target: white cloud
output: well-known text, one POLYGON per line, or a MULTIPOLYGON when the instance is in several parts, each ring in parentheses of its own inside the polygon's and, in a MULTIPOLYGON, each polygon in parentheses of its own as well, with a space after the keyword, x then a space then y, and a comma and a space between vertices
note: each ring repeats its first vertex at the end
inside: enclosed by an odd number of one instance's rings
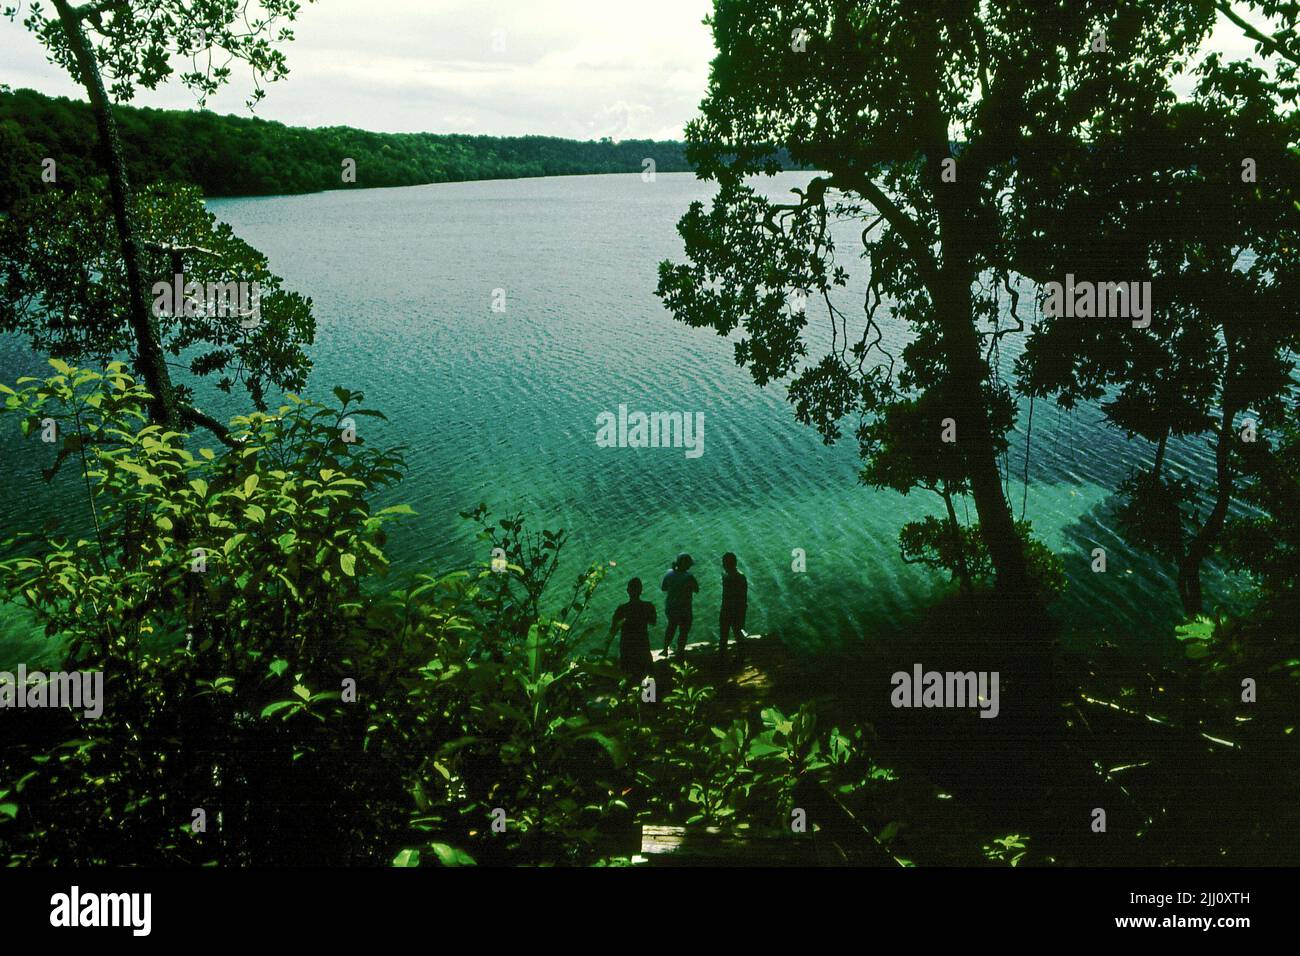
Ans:
MULTIPOLYGON (((291 74, 286 82, 270 86, 257 115, 295 125, 348 125, 380 131, 466 132, 503 135, 536 133, 579 138, 679 137, 703 96, 712 49, 709 31, 701 22, 711 5, 710 0, 661 0, 645 5, 623 0, 370 0, 364 4, 337 0, 305 4, 286 52, 291 74)), ((0 23, 0 82, 80 98, 80 91, 60 70, 46 63, 39 45, 18 24, 0 23)), ((192 108, 193 98, 174 80, 158 92, 141 91, 135 104, 171 108, 192 108)), ((249 85, 240 78, 208 104, 218 112, 243 113, 249 85)))

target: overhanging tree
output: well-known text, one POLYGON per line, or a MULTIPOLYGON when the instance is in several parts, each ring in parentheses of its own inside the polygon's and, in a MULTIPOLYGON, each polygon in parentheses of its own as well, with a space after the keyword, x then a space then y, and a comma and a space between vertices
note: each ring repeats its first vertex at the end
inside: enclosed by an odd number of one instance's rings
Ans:
POLYGON ((846 417, 858 416, 864 455, 871 456, 870 427, 893 405, 937 388, 945 404, 938 417, 956 423, 956 444, 1000 590, 1023 593, 1030 587, 1024 546, 1005 496, 997 459, 1002 434, 992 411, 1009 393, 990 365, 1001 335, 1023 327, 1016 316, 1020 270, 1012 241, 1024 211, 1013 199, 1028 177, 1060 174, 1040 159, 1062 145, 1084 143, 1112 114, 1147 109, 1167 96, 1180 58, 1208 33, 1214 13, 1193 0, 1152 3, 1139 10, 1095 0, 1056 3, 955 1, 939 5, 891 2, 717 0, 711 20, 717 51, 701 116, 688 127, 688 143, 701 175, 720 185, 710 210, 696 202, 680 222, 688 263, 661 265, 659 293, 679 320, 725 334, 744 328, 735 356, 760 385, 785 378, 797 418, 834 442, 846 417), (850 273, 836 262, 831 222, 859 220, 863 255, 871 269, 857 319, 835 302, 850 273), (769 202, 745 177, 777 170, 770 156, 780 146, 797 162, 821 171, 790 203, 769 202), (884 345, 880 308, 911 327, 897 363, 884 345), (809 313, 826 317, 831 345, 820 357, 810 356, 809 313), (807 293, 811 309, 790 308, 791 291, 807 293), (1012 327, 1001 322, 1003 301, 1011 303, 1012 327))
MULTIPOLYGON (((313 342, 315 327, 310 300, 284 288, 263 255, 235 236, 230 226, 216 221, 193 186, 158 185, 136 192, 134 225, 140 246, 140 271, 150 294, 150 324, 168 371, 179 366, 197 377, 217 376, 216 386, 227 392, 240 383, 259 409, 265 409, 268 389, 299 390, 304 387, 310 364, 303 348, 313 342)), ((106 363, 116 356, 137 354, 138 339, 129 320, 130 300, 121 248, 103 189, 93 185, 72 191, 54 190, 33 197, 0 224, 0 330, 25 335, 36 351, 75 363, 106 363)), ((186 417, 225 437, 227 430, 197 410, 191 385, 173 380, 171 395, 186 417)))
MULTIPOLYGON (((1119 488, 1121 528, 1130 540, 1175 565, 1178 594, 1189 618, 1205 609, 1200 570, 1219 551, 1233 502, 1240 496, 1243 454, 1282 426, 1294 387, 1295 351, 1300 344, 1300 209, 1293 196, 1300 173, 1300 85, 1287 61, 1229 62, 1219 53, 1206 53, 1194 63, 1196 86, 1189 98, 1125 117, 1093 138, 1087 149, 1063 153, 1056 161, 1066 173, 1027 198, 1020 257, 1040 276, 1151 281, 1152 316, 1148 329, 1111 318, 1047 315, 1037 321, 1019 368, 1024 387, 1033 394, 1052 395, 1067 408, 1081 401, 1099 401, 1110 423, 1153 444, 1151 464, 1135 470, 1119 488), (1205 439, 1214 456, 1209 475, 1175 469, 1167 462, 1169 442, 1178 439, 1205 439)), ((1300 20, 1300 7, 1292 6, 1292 25, 1300 20)))
MULTIPOLYGON (((51 60, 68 71, 85 90, 95 116, 125 278, 126 318, 134 341, 133 360, 152 397, 149 413, 156 422, 176 426, 199 425, 213 428, 216 422, 179 398, 172 383, 155 318, 151 314, 135 196, 128 177, 110 94, 119 101, 130 100, 137 88, 153 89, 175 72, 174 60, 188 59, 191 67, 180 72, 182 82, 199 95, 200 103, 231 78, 233 61, 243 61, 250 69, 255 87, 249 105, 263 97, 263 83, 280 79, 288 72, 283 54, 275 45, 292 39, 292 32, 283 24, 294 21, 301 7, 297 0, 260 0, 238 3, 217 0, 89 0, 77 6, 65 0, 52 0, 54 17, 39 3, 31 3, 22 22, 47 49, 51 60)), ((21 14, 20 5, 4 8, 11 20, 21 14)))

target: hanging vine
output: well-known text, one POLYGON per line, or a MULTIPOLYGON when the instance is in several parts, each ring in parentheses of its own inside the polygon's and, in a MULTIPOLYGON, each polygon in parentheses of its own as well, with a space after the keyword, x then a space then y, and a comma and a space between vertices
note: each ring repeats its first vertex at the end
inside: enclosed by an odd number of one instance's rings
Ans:
POLYGON ((1032 431, 1035 401, 1035 396, 1031 393, 1030 398, 1025 447, 1023 475, 1023 487, 1021 521, 1025 520, 1029 482, 1029 469, 1032 438, 1032 431))

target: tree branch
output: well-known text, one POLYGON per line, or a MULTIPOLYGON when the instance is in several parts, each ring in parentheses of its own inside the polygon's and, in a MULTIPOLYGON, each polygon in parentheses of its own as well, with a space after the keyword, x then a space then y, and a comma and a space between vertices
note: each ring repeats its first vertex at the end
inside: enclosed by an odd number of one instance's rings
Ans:
POLYGON ((830 184, 838 189, 853 191, 866 198, 903 238, 916 263, 923 280, 930 288, 939 278, 938 267, 933 254, 934 239, 914 220, 905 212, 868 176, 862 173, 853 173, 843 170, 835 170, 830 184))
POLYGON ((104 12, 122 12, 122 8, 127 7, 126 0, 100 0, 100 2, 84 4, 71 10, 79 21, 90 19, 97 28, 101 26, 99 19, 104 12))
POLYGON ((1252 25, 1233 10, 1230 0, 1217 0, 1215 6, 1225 17, 1242 30, 1244 34, 1274 53, 1300 65, 1300 51, 1293 50, 1275 37, 1271 37, 1252 25))
POLYGON ((210 431, 224 444, 232 448, 240 448, 243 443, 233 437, 228 427, 209 415, 192 406, 182 405, 178 410, 183 423, 187 425, 206 428, 210 431))
POLYGON ((214 257, 218 257, 220 253, 203 247, 188 245, 175 245, 149 241, 140 243, 146 250, 160 254, 199 254, 214 257))
POLYGON ((174 391, 149 305, 140 259, 140 243, 133 210, 133 198, 120 135, 95 53, 77 12, 67 0, 52 0, 67 39, 69 50, 75 63, 75 75, 85 89, 95 118, 108 179, 110 200, 126 273, 127 297, 127 320, 137 344, 136 364, 152 395, 150 413, 155 422, 169 424, 176 420, 174 391))

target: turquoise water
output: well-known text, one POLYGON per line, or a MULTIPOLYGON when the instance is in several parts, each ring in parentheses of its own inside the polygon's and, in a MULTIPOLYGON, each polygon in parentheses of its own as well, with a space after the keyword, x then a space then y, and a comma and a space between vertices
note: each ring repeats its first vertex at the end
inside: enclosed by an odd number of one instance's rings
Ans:
MULTIPOLYGON (((644 578, 657 599, 658 580, 679 550, 692 552, 703 591, 696 600, 697 635, 714 634, 720 554, 732 549, 750 578, 750 628, 814 650, 891 626, 949 586, 943 577, 900 561, 895 536, 903 521, 942 509, 939 498, 921 491, 905 497, 859 486, 853 442, 829 447, 795 421, 780 387, 758 388, 734 362, 732 342, 673 321, 654 295, 658 261, 682 255, 674 224, 693 199, 707 199, 711 189, 688 174, 660 174, 653 183, 627 175, 497 181, 209 202, 211 210, 270 258, 272 269, 314 300, 319 327, 309 394, 327 397, 335 384, 361 390, 391 424, 359 420, 371 439, 407 444, 410 475, 394 496, 419 512, 392 534, 390 552, 401 569, 446 569, 489 558, 457 513, 484 500, 498 515, 517 510, 571 535, 559 584, 590 561, 615 562, 593 612, 606 621, 632 574, 644 578), (682 449, 597 447, 597 417, 624 404, 632 411, 704 413, 704 454, 690 459, 682 449), (807 572, 792 572, 792 550, 806 551, 807 572), (505 312, 493 312, 494 290, 504 290, 505 312)), ((1035 410, 1026 513, 1041 536, 1065 558, 1071 588, 1059 606, 1075 632, 1154 652, 1171 646, 1176 602, 1168 572, 1127 549, 1112 530, 1110 490, 1151 448, 1101 424, 1101 411, 1087 407, 1067 417, 1041 402, 1035 410), (1108 573, 1090 572, 1090 551, 1098 545, 1108 550, 1108 573)), ((40 489, 8 495, 0 505, 0 526, 13 529, 44 509, 84 509, 73 488, 40 488, 38 452, 18 443, 8 424, 1 445, 16 487, 40 489)), ((0 361, 3 380, 40 370, 40 361, 11 342, 0 361)), ((1011 501, 1021 511, 1024 415, 1009 454, 1011 501)), ((1204 471, 1208 450, 1182 444, 1170 450, 1170 466, 1204 471)), ((784 173, 764 187, 781 193, 808 180, 808 173, 784 173)), ((1004 340, 1002 366, 1009 369, 1022 341, 1014 334, 1004 340)), ((208 404, 226 415, 239 407, 226 399, 208 404)), ((851 223, 839 247, 854 249, 851 223)))

